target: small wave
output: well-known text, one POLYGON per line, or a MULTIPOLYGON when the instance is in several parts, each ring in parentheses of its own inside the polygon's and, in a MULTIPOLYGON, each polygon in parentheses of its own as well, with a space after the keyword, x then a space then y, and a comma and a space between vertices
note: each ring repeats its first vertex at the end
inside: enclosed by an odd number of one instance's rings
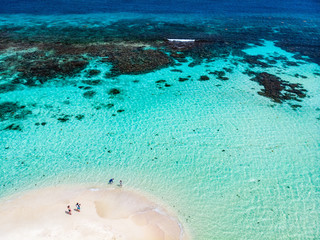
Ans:
POLYGON ((173 42, 195 42, 195 39, 167 39, 168 41, 173 42))

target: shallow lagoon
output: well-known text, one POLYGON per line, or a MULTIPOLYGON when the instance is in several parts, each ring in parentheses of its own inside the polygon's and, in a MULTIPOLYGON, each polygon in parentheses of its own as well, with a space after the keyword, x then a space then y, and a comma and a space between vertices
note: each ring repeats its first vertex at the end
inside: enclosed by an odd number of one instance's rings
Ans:
POLYGON ((151 20, 150 16, 125 14, 95 15, 75 15, 67 19, 62 16, 45 16, 13 15, 2 22, 2 44, 8 46, 1 51, 2 70, 0 102, 1 106, 0 139, 2 196, 42 186, 63 183, 106 183, 110 177, 124 180, 125 187, 144 191, 166 203, 173 210, 195 239, 262 239, 315 238, 319 237, 319 107, 319 68, 313 45, 303 49, 295 42, 308 42, 308 34, 318 38, 318 19, 275 18, 271 22, 266 18, 208 19, 200 23, 185 15, 167 17, 159 15, 159 21, 151 20), (86 55, 83 47, 93 43, 97 45, 105 41, 113 46, 103 57, 93 50, 86 55), (168 37, 201 39, 197 45, 170 45, 164 40, 168 37), (135 65, 148 66, 149 71, 139 72, 140 67, 132 67, 132 72, 121 72, 126 63, 120 55, 129 53, 135 65), (46 72, 48 62, 60 49, 56 72, 46 72), (149 59, 144 52, 150 50, 164 61, 158 65, 149 59), (62 61, 86 61, 82 66, 66 68, 62 61), (279 78, 254 78, 265 72, 279 78), (301 39, 296 38, 301 29, 309 29, 301 39), (70 32, 60 30, 67 24, 74 26, 70 32), (67 52, 66 43, 80 54, 67 52), (36 77, 25 75, 30 69, 36 73, 36 77), (35 53, 35 61, 24 52, 35 53), (167 55, 169 60, 158 54, 157 50, 167 55), (92 69, 99 70, 92 75, 88 74, 92 69), (277 25, 287 21, 284 28, 277 25))

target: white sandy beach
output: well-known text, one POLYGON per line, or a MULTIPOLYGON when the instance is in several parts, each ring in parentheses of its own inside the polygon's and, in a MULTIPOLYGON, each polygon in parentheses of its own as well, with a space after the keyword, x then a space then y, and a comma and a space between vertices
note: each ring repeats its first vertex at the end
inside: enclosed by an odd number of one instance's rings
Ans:
POLYGON ((176 217, 171 216, 164 208, 152 202, 140 194, 120 188, 90 188, 81 186, 71 187, 53 187, 31 191, 2 203, 0 207, 0 225, 1 239, 13 240, 16 239, 66 239, 70 240, 75 239, 119 239, 142 240, 160 240, 189 239, 183 230, 176 217), (74 211, 77 202, 81 203, 81 212, 74 211), (67 214, 67 205, 71 205, 72 215, 67 214))

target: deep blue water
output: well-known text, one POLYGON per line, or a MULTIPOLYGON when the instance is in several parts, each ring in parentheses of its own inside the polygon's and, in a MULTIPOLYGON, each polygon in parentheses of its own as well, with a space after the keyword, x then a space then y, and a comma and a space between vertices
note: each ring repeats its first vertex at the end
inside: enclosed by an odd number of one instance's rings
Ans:
POLYGON ((258 13, 256 14, 265 13, 308 14, 320 14, 320 1, 316 0, 229 0, 146 0, 1 0, 0 9, 0 13, 18 13, 41 14, 77 14, 107 12, 129 12, 152 13, 190 13, 213 14, 231 14, 240 13, 247 14, 258 13))

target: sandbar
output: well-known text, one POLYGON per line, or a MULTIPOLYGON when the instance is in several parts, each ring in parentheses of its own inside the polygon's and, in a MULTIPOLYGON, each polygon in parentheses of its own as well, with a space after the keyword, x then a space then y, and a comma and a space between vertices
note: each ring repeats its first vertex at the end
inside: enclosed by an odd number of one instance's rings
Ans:
POLYGON ((65 186, 55 186, 29 191, 13 198, 1 201, 0 208, 0 231, 2 240, 29 239, 37 240, 44 239, 86 239, 123 240, 127 239, 134 240, 186 240, 190 239, 174 214, 168 212, 161 204, 157 204, 152 201, 139 192, 124 189, 116 186, 112 187, 65 186), (81 208, 80 212, 75 211, 77 202, 81 203, 81 208), (67 214, 67 205, 71 205, 71 215, 67 214))

